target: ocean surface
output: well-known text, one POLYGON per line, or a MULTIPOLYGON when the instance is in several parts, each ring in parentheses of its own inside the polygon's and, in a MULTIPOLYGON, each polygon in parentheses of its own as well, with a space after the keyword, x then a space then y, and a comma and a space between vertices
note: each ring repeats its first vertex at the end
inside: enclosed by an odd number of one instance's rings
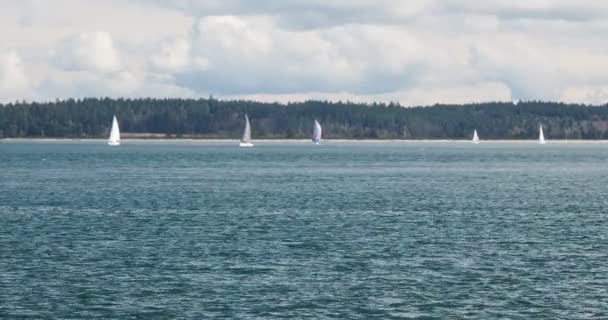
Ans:
POLYGON ((0 141, 0 319, 465 319, 608 319, 608 143, 551 143, 541 146, 533 142, 486 142, 476 146, 466 142, 326 142, 318 147, 306 142, 259 142, 253 149, 239 149, 235 142, 151 142, 125 141, 121 147, 108 147, 104 141, 80 142, 30 142, 0 141))

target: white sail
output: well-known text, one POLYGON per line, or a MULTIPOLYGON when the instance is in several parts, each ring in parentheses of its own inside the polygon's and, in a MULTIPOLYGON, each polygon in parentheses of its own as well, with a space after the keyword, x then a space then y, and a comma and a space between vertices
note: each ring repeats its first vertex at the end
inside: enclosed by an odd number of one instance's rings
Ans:
POLYGON ((472 142, 475 144, 479 144, 479 139, 476 129, 474 131, 472 142))
POLYGON ((540 125, 539 130, 539 142, 540 144, 544 144, 546 143, 545 140, 544 136, 543 129, 542 125, 540 125))
POLYGON ((110 133, 110 135, 108 141, 108 145, 112 146, 116 146, 120 145, 120 132, 118 122, 116 116, 113 117, 112 127, 110 133))
POLYGON ((253 145, 251 142, 251 129, 249 119, 247 115, 245 115, 245 128, 240 143, 240 147, 253 147, 253 145))
POLYGON ((319 144, 321 140, 322 134, 322 128, 318 121, 316 119, 314 122, 314 129, 312 141, 316 144, 319 144))

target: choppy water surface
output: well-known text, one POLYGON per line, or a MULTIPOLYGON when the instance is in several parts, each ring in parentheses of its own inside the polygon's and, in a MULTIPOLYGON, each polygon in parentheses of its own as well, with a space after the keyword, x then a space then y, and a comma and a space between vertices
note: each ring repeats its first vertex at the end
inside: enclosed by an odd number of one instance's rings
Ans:
POLYGON ((304 143, 259 143, 254 149, 239 149, 232 143, 130 142, 113 149, 100 142, 0 142, 0 318, 111 319, 193 319, 216 318, 263 319, 281 318, 348 319, 496 319, 608 319, 608 144, 600 143, 538 145, 534 143, 426 143, 422 142, 340 143, 331 141, 317 147, 304 143))

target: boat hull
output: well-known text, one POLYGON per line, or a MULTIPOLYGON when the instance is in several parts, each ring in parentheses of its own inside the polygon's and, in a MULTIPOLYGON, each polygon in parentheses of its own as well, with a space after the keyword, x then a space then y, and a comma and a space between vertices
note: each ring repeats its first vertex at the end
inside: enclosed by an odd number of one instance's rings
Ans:
POLYGON ((112 146, 120 146, 120 142, 111 141, 107 143, 109 144, 107 145, 112 146))
POLYGON ((244 148, 249 148, 255 146, 251 143, 245 143, 241 142, 239 145, 239 147, 244 148))

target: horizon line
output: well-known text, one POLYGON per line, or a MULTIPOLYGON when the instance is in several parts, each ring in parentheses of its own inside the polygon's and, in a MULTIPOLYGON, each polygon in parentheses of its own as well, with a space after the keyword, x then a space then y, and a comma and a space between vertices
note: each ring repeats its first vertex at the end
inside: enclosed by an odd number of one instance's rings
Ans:
POLYGON ((522 104, 538 103, 547 104, 556 104, 587 107, 601 107, 608 106, 608 101, 598 104, 579 102, 551 100, 533 99, 506 101, 508 100, 494 100, 480 101, 461 103, 439 102, 432 104, 405 105, 397 101, 376 100, 372 101, 358 101, 346 99, 310 99, 286 101, 273 101, 259 100, 248 98, 241 98, 223 97, 217 98, 212 95, 208 97, 147 97, 143 96, 137 97, 121 97, 99 96, 56 98, 53 100, 35 100, 19 99, 7 102, 0 102, 0 106, 31 104, 35 103, 44 104, 51 104, 65 102, 72 100, 78 102, 89 100, 157 100, 161 101, 166 100, 205 101, 234 102, 253 102, 263 104, 276 104, 288 106, 292 104, 300 104, 312 102, 318 102, 334 104, 376 105, 393 106, 397 106, 405 108, 427 108, 441 106, 469 106, 489 104, 504 104, 516 106, 522 104))

